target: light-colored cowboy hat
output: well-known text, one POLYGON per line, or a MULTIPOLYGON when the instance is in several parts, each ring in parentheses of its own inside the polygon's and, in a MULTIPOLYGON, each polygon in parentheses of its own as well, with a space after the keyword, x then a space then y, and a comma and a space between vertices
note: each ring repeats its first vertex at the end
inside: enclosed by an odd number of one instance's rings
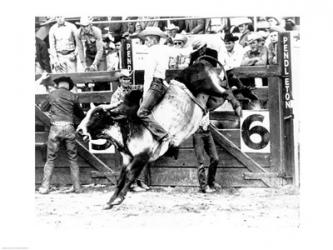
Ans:
POLYGON ((124 76, 129 78, 130 76, 131 78, 132 72, 127 69, 121 69, 120 71, 116 73, 116 78, 119 79, 119 78, 124 76))
POLYGON ((247 43, 249 44, 254 41, 262 38, 261 37, 258 33, 259 32, 253 32, 249 34, 247 38, 247 43))
POLYGON ((171 23, 170 25, 165 28, 165 30, 179 30, 179 27, 171 23))
POLYGON ((205 41, 201 38, 196 38, 192 41, 192 45, 193 51, 196 51, 202 48, 207 45, 207 42, 205 41))
POLYGON ((260 39, 264 39, 265 40, 269 35, 269 33, 261 30, 262 31, 257 31, 258 36, 259 34, 260 39))
POLYGON ((173 41, 180 41, 184 42, 185 45, 187 41, 188 40, 186 36, 182 34, 176 34, 174 38, 173 37, 173 41))
POLYGON ((81 26, 87 26, 91 24, 92 23, 92 19, 89 17, 87 16, 82 17, 80 18, 80 22, 77 22, 75 23, 81 26))
POLYGON ((166 34, 161 31, 158 27, 146 27, 146 29, 139 33, 140 38, 141 37, 150 36, 158 36, 164 38, 168 37, 167 36, 166 34))
POLYGON ((265 20, 269 21, 269 19, 274 19, 277 23, 277 25, 280 25, 281 22, 280 21, 278 18, 271 16, 269 16, 265 18, 267 19, 265 20))

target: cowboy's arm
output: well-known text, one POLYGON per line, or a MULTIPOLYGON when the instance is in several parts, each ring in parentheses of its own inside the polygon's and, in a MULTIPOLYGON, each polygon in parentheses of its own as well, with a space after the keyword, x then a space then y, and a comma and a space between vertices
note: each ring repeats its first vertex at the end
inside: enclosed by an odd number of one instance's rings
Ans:
POLYGON ((96 47, 97 53, 95 57, 95 59, 92 65, 94 65, 96 69, 97 67, 97 66, 101 59, 103 55, 103 47, 102 34, 100 29, 96 27, 96 29, 94 29, 94 33, 96 40, 96 47))
POLYGON ((78 30, 74 24, 72 27, 72 31, 73 37, 75 41, 75 45, 76 43, 74 54, 77 55, 78 55, 78 49, 79 51, 78 46, 79 41, 78 36, 78 30))
POLYGON ((197 26, 192 29, 190 33, 192 34, 196 34, 200 32, 200 31, 204 29, 205 24, 205 20, 203 19, 199 19, 198 22, 197 26))
POLYGON ((153 74, 156 66, 156 62, 154 58, 154 56, 151 51, 146 58, 145 63, 144 76, 143 97, 144 97, 150 87, 151 83, 153 79, 153 74))
POLYGON ((73 107, 74 116, 75 114, 81 121, 85 116, 85 115, 81 107, 80 106, 79 101, 77 96, 76 95, 73 107))
POLYGON ((54 35, 54 26, 52 26, 49 32, 49 40, 50 52, 50 56, 52 63, 53 63, 58 60, 56 50, 56 43, 54 35))
POLYGON ((235 111, 238 116, 242 116, 242 110, 240 102, 237 99, 233 94, 231 89, 227 89, 224 93, 225 93, 225 99, 229 101, 235 111))
POLYGON ((79 58, 80 61, 84 68, 86 67, 86 65, 84 55, 84 48, 82 40, 82 36, 80 32, 82 30, 80 29, 79 28, 76 34, 77 40, 77 47, 79 58))
POLYGON ((49 95, 46 100, 42 103, 40 107, 41 109, 41 111, 46 112, 50 110, 51 106, 50 102, 51 96, 49 95))

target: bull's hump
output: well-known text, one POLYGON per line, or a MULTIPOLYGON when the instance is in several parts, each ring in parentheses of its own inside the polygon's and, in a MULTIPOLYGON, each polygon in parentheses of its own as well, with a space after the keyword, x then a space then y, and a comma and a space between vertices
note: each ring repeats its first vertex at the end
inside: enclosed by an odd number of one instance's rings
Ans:
POLYGON ((168 90, 166 94, 160 104, 153 110, 153 114, 156 121, 160 123, 162 127, 168 131, 170 135, 175 135, 182 131, 188 127, 195 121, 202 116, 202 111, 192 100, 188 93, 184 92, 184 85, 177 81, 172 81, 168 90))

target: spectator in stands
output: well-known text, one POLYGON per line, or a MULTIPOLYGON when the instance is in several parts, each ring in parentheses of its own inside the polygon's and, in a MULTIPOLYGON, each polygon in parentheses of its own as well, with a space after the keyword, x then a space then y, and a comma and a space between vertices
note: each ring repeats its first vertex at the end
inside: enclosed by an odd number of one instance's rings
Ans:
MULTIPOLYGON (((107 28, 106 28, 102 31, 103 47, 103 55, 100 61, 99 71, 107 71, 110 67, 109 67, 111 62, 112 62, 112 66, 111 67, 114 67, 114 63, 111 61, 109 60, 113 60, 116 58, 113 56, 110 57, 111 53, 115 50, 114 39, 114 38, 109 32, 108 26, 107 28)), ((118 62, 117 60, 116 64, 118 62)))
POLYGON ((76 57, 78 52, 76 44, 78 43, 77 36, 77 29, 75 25, 69 22, 65 21, 64 16, 56 16, 56 23, 50 28, 49 35, 49 41, 50 49, 51 61, 54 67, 54 72, 72 73, 77 71, 77 59, 76 57))
POLYGON ((76 23, 81 26, 78 32, 78 52, 81 64, 82 64, 85 71, 95 71, 100 70, 100 62, 103 56, 103 50, 102 33, 100 29, 92 25, 90 18, 86 17, 81 17, 80 22, 76 23), (86 50, 84 54, 84 46, 86 50))
POLYGON ((245 53, 242 60, 241 65, 247 66, 262 65, 266 65, 267 63, 267 53, 265 53, 265 50, 259 48, 259 41, 260 37, 257 32, 252 32, 248 37, 248 43, 250 46, 250 50, 246 52, 245 53))
POLYGON ((108 43, 108 48, 109 48, 108 52, 106 56, 107 67, 107 71, 111 71, 118 70, 119 68, 119 58, 116 49, 115 44, 113 42, 109 42, 111 43, 108 43))
POLYGON ((159 44, 161 38, 166 38, 166 36, 159 28, 155 27, 148 27, 138 35, 144 38, 145 42, 148 47, 148 54, 146 58, 144 72, 144 82, 143 99, 137 114, 141 119, 145 125, 151 132, 157 140, 167 140, 168 135, 161 125, 157 123, 151 113, 152 110, 156 104, 160 102, 163 97, 165 93, 167 88, 164 82, 166 70, 168 69, 169 57, 167 50, 168 47, 159 44))
POLYGON ((39 38, 36 35, 35 40, 35 74, 41 74, 44 72, 46 72, 51 73, 51 69, 49 59, 49 55, 47 47, 44 41, 39 38))
POLYGON ((168 35, 167 39, 165 43, 167 45, 173 45, 173 38, 175 37, 179 30, 179 27, 174 25, 175 24, 171 24, 164 29, 167 31, 167 35, 168 35))
MULTIPOLYGON (((229 87, 231 87, 234 95, 241 94, 246 98, 248 98, 251 100, 258 100, 258 97, 253 93, 249 87, 244 85, 241 80, 234 75, 231 70, 235 68, 240 66, 244 53, 244 48, 236 42, 239 38, 232 35, 234 34, 230 33, 224 36, 224 40, 226 51, 225 49, 225 53, 221 53, 219 56, 219 60, 223 65, 226 71, 229 83, 229 87)), ((223 72, 221 72, 221 78, 223 72)))
POLYGON ((286 31, 298 31, 299 29, 298 25, 296 25, 296 23, 294 19, 289 17, 290 18, 285 18, 285 27, 284 27, 286 31))
POLYGON ((203 118, 200 125, 198 130, 194 133, 193 138, 193 142, 195 153, 197 160, 198 164, 197 173, 199 185, 199 191, 203 193, 210 193, 215 192, 219 189, 221 189, 221 186, 215 182, 215 177, 219 160, 217 151, 212 135, 210 131, 209 122, 210 124, 209 117, 209 111, 203 118), (210 164, 208 168, 207 178, 205 173, 204 158, 204 152, 206 152, 210 159, 210 164))
POLYGON ((205 19, 188 19, 186 20, 185 21, 185 32, 191 34, 204 34, 205 32, 205 23, 206 25, 205 19))
POLYGON ((226 71, 228 71, 232 69, 241 65, 242 58, 244 54, 244 50, 242 46, 235 42, 238 40, 238 37, 232 35, 234 34, 230 33, 224 36, 224 40, 226 51, 225 49, 225 53, 221 53, 219 56, 219 60, 223 65, 226 71))
POLYGON ((239 44, 244 47, 246 46, 248 41, 248 37, 251 32, 249 28, 249 25, 252 25, 252 23, 251 19, 247 18, 243 18, 239 20, 238 24, 238 28, 241 34, 241 36, 239 38, 239 44))
POLYGON ((274 27, 278 26, 280 29, 284 30, 284 28, 282 26, 281 22, 278 18, 270 16, 271 17, 266 17, 266 20, 269 22, 270 26, 270 27, 274 27))
POLYGON ((181 50, 181 51, 176 57, 176 68, 178 69, 182 69, 186 68, 189 64, 190 63, 190 59, 189 55, 191 51, 192 50, 188 47, 185 47, 187 42, 187 38, 185 35, 181 34, 176 34, 174 38, 173 37, 173 42, 174 48, 181 50), (186 50, 188 51, 183 51, 186 50))
POLYGON ((187 37, 185 35, 181 34, 176 34, 173 38, 173 45, 178 48, 184 48, 187 42, 187 37))
POLYGON ((283 31, 281 28, 277 26, 274 26, 270 28, 270 35, 269 33, 270 42, 268 45, 268 63, 271 64, 277 64, 277 52, 278 34, 283 31))
POLYGON ((50 190, 50 183, 54 167, 54 163, 57 157, 61 142, 65 142, 67 156, 69 160, 72 180, 73 184, 73 191, 77 193, 81 191, 79 176, 79 167, 77 161, 77 151, 75 138, 74 119, 75 114, 80 119, 84 118, 84 114, 79 105, 77 97, 69 91, 73 88, 74 84, 71 78, 67 77, 61 77, 54 80, 58 88, 50 93, 47 100, 41 104, 41 111, 50 111, 51 126, 47 146, 47 160, 44 167, 43 181, 38 191, 42 194, 47 194, 50 190))

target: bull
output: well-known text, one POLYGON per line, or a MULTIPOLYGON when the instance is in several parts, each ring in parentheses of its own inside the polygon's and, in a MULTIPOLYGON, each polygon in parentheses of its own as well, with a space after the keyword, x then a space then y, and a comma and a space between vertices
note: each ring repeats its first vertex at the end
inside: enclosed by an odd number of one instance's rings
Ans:
POLYGON ((123 201, 131 185, 138 176, 142 170, 148 163, 156 160, 168 151, 169 147, 177 147, 194 133, 198 129, 203 116, 207 111, 212 110, 221 105, 224 101, 229 90, 223 87, 223 83, 218 75, 219 72, 208 63, 204 61, 200 61, 179 72, 181 73, 174 80, 170 80, 170 85, 165 95, 161 101, 153 110, 154 117, 169 134, 169 140, 162 142, 156 140, 148 129, 143 124, 136 114, 139 107, 142 96, 142 90, 134 90, 127 94, 123 102, 115 104, 110 110, 104 110, 102 106, 93 107, 87 112, 86 116, 81 122, 77 130, 84 138, 93 140, 103 138, 109 140, 116 146, 122 157, 123 163, 114 192, 104 208, 109 209, 116 205, 120 205, 123 201))

